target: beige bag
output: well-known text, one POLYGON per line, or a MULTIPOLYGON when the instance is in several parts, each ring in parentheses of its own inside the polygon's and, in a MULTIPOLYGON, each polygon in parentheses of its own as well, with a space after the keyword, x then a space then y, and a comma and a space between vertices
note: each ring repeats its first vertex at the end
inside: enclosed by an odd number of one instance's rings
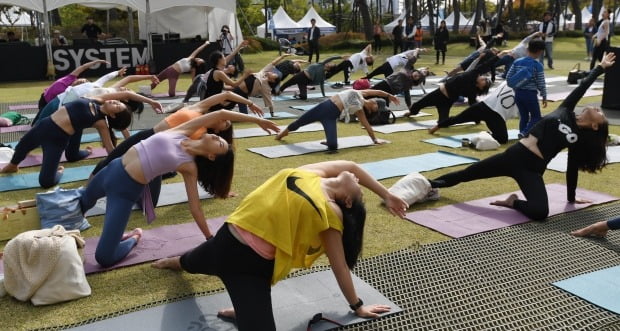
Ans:
POLYGON ((57 225, 52 228, 25 232, 20 234, 8 242, 5 248, 3 257, 5 278, 4 283, 7 292, 18 300, 25 301, 30 300, 35 305, 46 305, 80 298, 91 294, 91 289, 86 279, 83 264, 83 259, 78 251, 85 243, 78 230, 66 231, 61 225, 57 225))
POLYGON ((489 133, 485 131, 481 131, 478 135, 472 138, 472 143, 475 147, 475 149, 480 150, 493 150, 499 148, 500 146, 499 142, 492 137, 489 133))
POLYGON ((435 200, 439 198, 438 190, 432 189, 429 181, 422 175, 417 172, 412 172, 398 181, 391 187, 389 188, 389 192, 401 198, 410 205, 415 204, 413 203, 429 200, 435 200))

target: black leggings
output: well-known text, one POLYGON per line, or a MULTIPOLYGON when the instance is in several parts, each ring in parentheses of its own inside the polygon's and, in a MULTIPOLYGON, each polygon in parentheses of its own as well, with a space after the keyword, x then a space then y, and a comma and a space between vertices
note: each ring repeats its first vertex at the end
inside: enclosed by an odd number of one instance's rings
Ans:
POLYGON ((425 95, 419 100, 412 105, 409 110, 412 116, 418 114, 421 109, 430 106, 436 106, 438 113, 438 122, 442 122, 448 120, 449 113, 454 101, 450 99, 443 94, 439 88, 430 93, 425 95))
POLYGON ((260 256, 250 247, 241 243, 231 233, 226 222, 213 238, 181 256, 180 261, 182 269, 190 273, 197 273, 217 276, 222 280, 228 292, 235 310, 237 326, 240 331, 249 330, 275 330, 275 324, 272 307, 271 296, 271 280, 273 273, 274 261, 265 259, 260 256))
MULTIPOLYGON (((393 92, 391 88, 388 83, 384 80, 376 84, 371 87, 372 90, 380 90, 388 93, 393 94, 393 92)), ((389 98, 385 97, 386 105, 387 106, 389 106, 389 98)))
POLYGON ((191 85, 189 87, 183 100, 184 103, 189 101, 190 98, 197 94, 198 90, 198 86, 199 86, 202 80, 201 75, 196 75, 193 80, 191 85))
POLYGON ((452 116, 443 121, 438 122, 438 127, 445 128, 454 125, 473 121, 476 122, 484 121, 490 130, 493 137, 496 140, 501 144, 505 144, 508 140, 508 136, 506 123, 502 116, 493 110, 483 102, 479 102, 467 108, 462 112, 455 116, 452 116))
POLYGON ((547 193, 543 179, 543 175, 547 165, 545 161, 537 156, 519 142, 518 142, 511 146, 504 152, 490 157, 473 164, 462 170, 453 172, 439 177, 431 181, 432 187, 450 187, 461 183, 480 179, 504 176, 511 177, 516 181, 525 197, 525 200, 518 200, 514 201, 513 208, 534 220, 543 220, 548 216, 549 210, 547 193))
POLYGON ((307 86, 313 82, 306 76, 305 70, 296 74, 288 80, 283 84, 282 84, 280 88, 280 92, 283 92, 287 88, 297 83, 299 90, 299 95, 301 100, 307 100, 307 86))
POLYGON ((609 45, 609 40, 605 39, 601 41, 599 45, 594 47, 593 54, 590 65, 590 70, 592 70, 596 64, 597 61, 601 61, 605 51, 607 51, 607 49, 609 45))
POLYGON ((337 66, 330 70, 326 76, 327 79, 342 71, 344 74, 344 79, 345 83, 349 83, 350 71, 353 67, 352 63, 348 60, 343 60, 342 62, 337 65, 337 66))
POLYGON ((393 69, 389 63, 390 62, 385 62, 380 66, 375 69, 365 77, 369 79, 377 75, 382 74, 386 77, 392 74, 393 73, 393 69))
MULTIPOLYGON (((154 129, 147 129, 138 132, 125 139, 112 150, 105 159, 98 163, 92 173, 92 177, 100 171, 112 161, 123 156, 129 149, 141 141, 146 139, 155 134, 154 129)), ((150 189, 153 206, 157 206, 159 196, 161 190, 162 176, 157 176, 148 184, 150 189)))
POLYGON ((445 61, 446 51, 444 50, 436 50, 436 64, 440 63, 439 62, 440 56, 440 52, 442 56, 442 64, 446 62, 445 61))

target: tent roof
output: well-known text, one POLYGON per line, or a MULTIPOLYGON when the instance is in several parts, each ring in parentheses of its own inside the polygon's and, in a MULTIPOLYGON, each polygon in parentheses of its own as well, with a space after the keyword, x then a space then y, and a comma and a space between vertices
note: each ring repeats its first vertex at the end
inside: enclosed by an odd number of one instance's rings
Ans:
POLYGON ((331 24, 326 21, 318 14, 314 8, 314 7, 310 6, 310 8, 302 19, 297 22, 298 25, 302 27, 310 27, 311 25, 310 21, 313 17, 316 21, 316 26, 322 29, 326 28, 328 30, 332 29, 335 30, 335 26, 331 24))
POLYGON ((297 22, 293 21, 285 11, 281 5, 277 10, 273 17, 274 24, 276 29, 296 28, 300 28, 300 26, 297 22))
POLYGON ((404 10, 395 20, 385 25, 384 26, 384 31, 388 33, 391 33, 393 30, 398 24, 398 20, 403 20, 403 24, 405 20, 406 13, 404 10))
POLYGON ((31 18, 29 14, 25 12, 18 13, 16 8, 10 8, 8 12, 8 18, 4 13, 0 13, 0 26, 11 26, 12 21, 13 22, 12 26, 17 27, 31 26, 31 18))
POLYGON ((173 1, 167 0, 2 0, 3 4, 13 5, 34 10, 40 12, 44 12, 44 8, 43 3, 46 2, 47 11, 71 4, 81 4, 85 5, 92 4, 98 5, 109 4, 114 4, 132 7, 142 12, 146 12, 146 4, 149 3, 151 13, 165 9, 178 6, 205 6, 209 7, 220 8, 235 12, 236 1, 206 0, 177 0, 173 1))
MULTIPOLYGON (((459 13, 459 26, 462 27, 471 26, 472 24, 471 19, 466 18, 462 13, 459 13)), ((454 10, 445 20, 447 26, 453 26, 454 24, 455 19, 454 10)))

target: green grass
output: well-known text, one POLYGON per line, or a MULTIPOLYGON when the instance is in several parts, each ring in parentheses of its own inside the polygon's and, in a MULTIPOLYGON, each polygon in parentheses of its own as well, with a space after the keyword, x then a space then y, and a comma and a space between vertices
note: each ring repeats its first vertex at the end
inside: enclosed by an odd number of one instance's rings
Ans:
MULTIPOLYGON (((2 329, 28 329, 69 324, 97 316, 127 309, 151 302, 197 292, 222 288, 222 284, 214 277, 150 269, 149 263, 87 276, 93 292, 89 297, 74 301, 50 306, 36 307, 8 297, 0 298, 0 318, 2 329)), ((366 162, 437 151, 438 147, 419 141, 430 136, 424 130, 384 135, 377 132, 377 137, 391 140, 391 144, 365 148, 345 149, 334 155, 318 153, 272 160, 247 151, 248 147, 275 144, 272 137, 259 137, 236 140, 237 156, 233 189, 240 197, 223 200, 204 200, 202 204, 207 217, 215 217, 231 213, 243 197, 281 168, 298 166, 303 164, 328 160, 345 159, 360 162, 366 162)), ((379 199, 370 192, 365 192, 368 215, 363 257, 369 257, 417 244, 427 244, 451 239, 429 229, 390 216, 380 205, 379 199)), ((442 197, 439 201, 413 205, 410 211, 432 208, 509 192, 519 189, 513 180, 506 178, 495 178, 441 190, 442 197)), ((193 222, 186 204, 157 208, 158 219, 151 226, 147 226, 141 214, 136 212, 132 214, 128 228, 139 227, 150 228, 170 224, 193 222)), ((564 75, 577 62, 584 57, 581 38, 557 40, 555 46, 556 69, 549 74, 564 75)), ((36 101, 41 91, 50 82, 28 82, 24 83, 0 84, 0 103, 36 101)), ((610 165, 599 174, 580 174, 579 187, 620 196, 620 187, 615 185, 619 165, 610 165)), ((450 69, 472 49, 463 45, 450 45, 446 66, 434 66, 434 53, 422 56, 417 66, 430 65, 435 73, 450 69)), ((18 191, 0 193, 0 205, 12 203, 18 200, 31 199, 40 189, 18 191)), ((276 53, 261 53, 244 56, 247 66, 256 71, 273 58, 276 53)), ((286 141, 290 143, 324 138, 322 132, 291 134, 286 141)), ((365 135, 365 131, 355 124, 339 124, 339 136, 365 135)), ((93 227, 82 234, 87 237, 97 236, 101 233, 102 216, 88 218, 93 227)), ((494 155, 497 151, 482 152, 469 149, 457 149, 459 154, 482 158, 494 155)), ((444 136, 473 132, 471 127, 455 127, 441 130, 439 135, 444 136)), ((565 183, 564 174, 549 171, 544 174, 546 183, 565 183)), ((426 177, 432 178, 461 167, 425 172, 426 177)), ((582 104, 600 103, 600 96, 582 99, 582 104)), ((189 86, 189 79, 185 77, 179 81, 179 90, 189 86)), ((549 112, 557 107, 559 103, 551 103, 543 112, 549 112)), ((517 120, 510 120, 507 127, 515 129, 518 125, 517 120)), ((392 185, 397 179, 389 179, 381 182, 387 186, 392 185)), ((465 107, 455 107, 451 113, 456 114, 465 107)), ((76 187, 84 183, 71 183, 66 187, 76 187)), ((618 134, 620 130, 614 126, 610 132, 618 134)), ((24 172, 37 171, 37 168, 25 168, 24 172)), ((154 91, 164 92, 166 84, 154 91)), ((486 130, 485 125, 479 125, 476 130, 486 130)), ((376 63, 381 64, 385 56, 380 56, 376 63)), ((321 56, 326 57, 334 53, 326 52, 321 56)), ((279 120, 281 125, 291 120, 279 120)), ((246 124, 241 124, 237 127, 251 127, 246 124)), ((92 164, 96 161, 85 161, 84 164, 92 164)), ((5 242, 0 244, 0 249, 4 248, 5 242)), ((327 263, 324 258, 318 263, 327 263)))

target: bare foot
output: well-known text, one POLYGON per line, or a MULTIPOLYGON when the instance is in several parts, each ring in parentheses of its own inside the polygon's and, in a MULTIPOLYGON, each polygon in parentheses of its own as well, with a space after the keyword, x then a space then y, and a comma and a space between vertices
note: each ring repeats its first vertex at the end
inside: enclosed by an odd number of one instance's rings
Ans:
POLYGON ((281 131, 275 136, 275 140, 280 140, 286 136, 287 136, 289 132, 288 129, 285 129, 281 131))
POLYGON ((232 197, 230 198, 238 196, 238 193, 231 191, 228 193, 228 197, 232 197))
POLYGON ((159 269, 181 270, 180 260, 180 256, 176 256, 178 257, 163 258, 151 263, 151 267, 159 269))
POLYGON ((14 173, 18 171, 19 169, 17 165, 10 163, 5 166, 5 167, 0 170, 0 173, 14 173))
POLYGON ((57 171, 58 174, 61 175, 63 174, 65 169, 64 166, 58 166, 57 171))
POLYGON ((136 244, 139 242, 143 234, 143 230, 140 228, 136 228, 129 232, 122 235, 121 241, 127 240, 128 239, 133 238, 136 240, 136 244))
POLYGON ((428 132, 431 134, 433 134, 440 129, 438 125, 436 125, 433 127, 428 129, 428 132))
POLYGON ((218 317, 228 321, 233 321, 236 319, 236 315, 234 309, 235 308, 230 307, 218 311, 217 315, 218 317))
POLYGON ((498 200, 489 204, 493 205, 500 206, 511 208, 513 208, 514 201, 518 199, 518 197, 516 194, 512 194, 509 196, 504 200, 498 200))
POLYGON ((575 236, 582 237, 590 237, 588 236, 597 237, 605 237, 609 229, 606 221, 600 221, 589 226, 578 230, 572 231, 571 234, 575 236))
POLYGON ((84 149, 88 152, 88 155, 92 155, 93 151, 93 147, 92 146, 88 146, 84 149))

